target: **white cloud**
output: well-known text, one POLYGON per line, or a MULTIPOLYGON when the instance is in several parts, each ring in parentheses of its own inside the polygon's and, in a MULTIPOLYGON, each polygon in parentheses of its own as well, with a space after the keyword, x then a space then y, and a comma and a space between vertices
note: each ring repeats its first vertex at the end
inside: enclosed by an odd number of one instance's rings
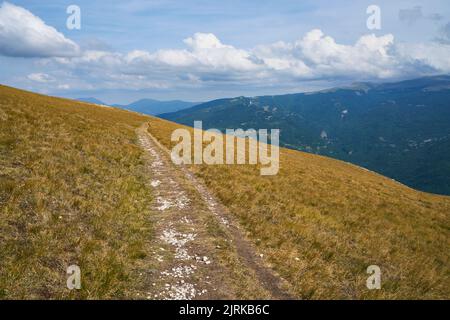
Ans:
POLYGON ((69 57, 77 55, 79 51, 78 45, 72 41, 68 39, 54 28, 45 24, 45 22, 24 8, 5 2, 0 6, 0 54, 7 56, 18 57, 69 57))
POLYGON ((422 68, 427 68, 432 70, 436 73, 450 73, 450 44, 438 43, 429 43, 425 44, 402 44, 397 47, 398 54, 403 63, 412 66, 416 71, 422 68))
POLYGON ((230 45, 223 45, 216 36, 210 33, 207 34, 203 33, 197 33, 191 38, 184 39, 184 41, 191 49, 193 54, 198 62, 204 66, 215 69, 225 70, 248 71, 256 71, 259 67, 252 58, 251 54, 247 50, 238 49, 230 45))
POLYGON ((45 73, 32 73, 27 76, 28 79, 33 81, 43 83, 47 83, 55 80, 54 79, 54 78, 49 75, 45 73))
POLYGON ((265 64, 270 68, 277 71, 283 71, 298 78, 343 77, 349 77, 353 76, 360 77, 384 78, 394 75, 397 62, 395 56, 390 55, 389 51, 392 49, 394 41, 393 36, 389 34, 384 36, 378 37, 372 34, 362 36, 354 45, 345 45, 337 43, 332 37, 325 35, 320 29, 314 29, 306 34, 303 38, 291 44, 289 43, 280 42, 267 46, 260 46, 256 48, 256 54, 261 57, 265 64))
POLYGON ((228 72, 237 71, 249 71, 256 70, 258 67, 252 59, 250 53, 241 49, 237 49, 233 46, 222 44, 220 40, 213 34, 209 33, 197 33, 192 37, 185 39, 184 42, 188 47, 188 49, 178 50, 167 49, 163 50, 159 50, 153 53, 138 50, 128 53, 125 57, 125 61, 129 64, 146 64, 157 65, 161 67, 186 68, 192 68, 198 71, 228 72))
POLYGON ((289 43, 280 41, 269 45, 261 45, 252 49, 240 49, 223 43, 212 33, 197 33, 183 41, 187 47, 183 49, 166 49, 153 52, 137 50, 126 53, 86 50, 79 57, 50 59, 60 68, 66 67, 75 73, 83 72, 84 79, 96 88, 132 88, 136 89, 151 88, 190 87, 232 84, 254 86, 295 83, 301 80, 327 79, 331 80, 335 79, 368 80, 407 76, 418 76, 434 73, 443 73, 450 72, 450 46, 441 43, 425 44, 396 44, 393 35, 378 36, 371 34, 361 36, 353 45, 341 44, 318 29, 314 29, 295 42, 289 43))

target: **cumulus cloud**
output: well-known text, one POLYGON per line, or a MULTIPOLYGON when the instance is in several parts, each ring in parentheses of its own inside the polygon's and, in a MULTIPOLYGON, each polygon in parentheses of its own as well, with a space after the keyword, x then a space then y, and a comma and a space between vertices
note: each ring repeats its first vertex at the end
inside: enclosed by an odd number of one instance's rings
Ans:
POLYGON ((208 68, 219 69, 219 70, 228 69, 239 71, 251 71, 255 70, 259 67, 252 58, 250 53, 245 50, 237 49, 230 45, 222 44, 220 40, 213 34, 209 33, 196 33, 194 36, 186 39, 184 41, 191 49, 190 55, 191 54, 196 62, 208 68))
POLYGON ((45 24, 45 22, 24 8, 6 2, 2 2, 0 9, 0 54, 7 56, 18 57, 69 57, 77 55, 79 51, 78 45, 72 41, 68 39, 54 28, 45 24))
POLYGON ((229 84, 254 86, 293 83, 303 80, 328 79, 342 79, 359 80, 384 79, 392 77, 418 76, 436 73, 450 73, 450 46, 442 43, 414 44, 396 44, 393 34, 378 36, 371 34, 363 35, 352 45, 339 43, 319 29, 314 29, 296 41, 289 43, 281 41, 271 44, 258 46, 252 49, 242 49, 223 43, 212 33, 197 33, 184 40, 186 47, 182 49, 166 49, 153 52, 136 50, 125 53, 96 50, 86 50, 80 56, 74 57, 49 59, 50 63, 55 64, 58 70, 66 68, 74 74, 82 74, 85 81, 90 82, 92 87, 145 89, 150 88, 191 87, 229 84))
POLYGON ((111 83, 118 80, 131 82, 138 87, 146 86, 162 88, 175 83, 185 82, 189 85, 197 85, 202 82, 218 82, 243 81, 262 76, 258 74, 268 68, 249 51, 236 48, 230 45, 223 44, 215 35, 208 33, 197 33, 183 41, 186 45, 186 49, 164 49, 153 52, 138 50, 122 53, 108 51, 86 50, 79 56, 71 58, 54 58, 49 61, 57 64, 59 68, 64 67, 70 69, 74 72, 84 72, 87 76, 100 75, 106 81, 111 83))
POLYGON ((178 68, 182 70, 193 69, 198 71, 227 72, 236 72, 257 70, 258 66, 252 59, 251 54, 247 51, 223 44, 214 34, 208 33, 197 33, 183 41, 187 45, 187 49, 179 50, 166 49, 157 51, 153 53, 139 50, 132 51, 125 55, 125 61, 129 66, 146 64, 148 66, 156 66, 172 68, 178 68))
POLYGON ((115 71, 130 75, 151 75, 152 77, 188 74, 195 75, 197 79, 212 78, 207 75, 214 75, 219 78, 231 80, 236 79, 256 78, 260 79, 278 75, 288 75, 298 78, 310 78, 328 76, 338 76, 363 75, 375 77, 386 77, 391 75, 390 68, 395 67, 396 61, 388 52, 393 45, 394 39, 392 35, 379 36, 371 35, 362 36, 354 45, 345 45, 339 44, 332 38, 324 34, 321 30, 315 29, 306 34, 303 38, 293 43, 278 42, 273 44, 259 46, 250 50, 239 49, 222 43, 215 35, 208 33, 197 33, 183 41, 188 47, 184 49, 168 49, 151 52, 140 50, 135 50, 124 54, 115 52, 86 50, 80 57, 53 59, 58 63, 76 68, 94 69, 115 71))
POLYGON ((426 44, 402 44, 397 47, 399 58, 403 62, 401 66, 415 66, 412 72, 416 72, 423 70, 434 73, 450 73, 450 44, 432 43, 428 43, 426 44))
POLYGON ((382 78, 390 76, 390 70, 395 64, 395 60, 388 52, 392 46, 394 39, 392 35, 388 35, 377 37, 374 34, 362 36, 354 45, 347 45, 339 44, 331 37, 325 35, 320 29, 316 29, 309 32, 301 39, 297 41, 292 45, 283 45, 286 50, 288 59, 281 59, 275 54, 265 59, 270 66, 270 60, 275 58, 279 69, 284 65, 287 72, 292 71, 295 75, 308 77, 339 76, 339 77, 352 75, 367 76, 382 78))

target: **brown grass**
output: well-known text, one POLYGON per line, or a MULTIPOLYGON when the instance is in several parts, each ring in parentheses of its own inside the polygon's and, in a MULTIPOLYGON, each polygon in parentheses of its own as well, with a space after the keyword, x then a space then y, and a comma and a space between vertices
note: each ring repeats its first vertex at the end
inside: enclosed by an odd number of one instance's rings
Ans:
POLYGON ((133 113, 38 95, 0 86, 0 298, 124 298, 137 281, 133 274, 133 265, 145 256, 145 244, 151 237, 151 227, 146 216, 152 198, 146 186, 142 171, 142 152, 136 144, 134 131, 146 118, 133 113), (69 291, 66 287, 66 267, 72 264, 80 265, 82 275, 82 290, 69 291))
MULTIPOLYGON (((280 171, 277 176, 261 176, 258 167, 247 165, 199 165, 190 167, 232 212, 248 232, 248 237, 258 246, 274 269, 291 283, 298 297, 304 299, 354 299, 446 299, 450 298, 449 261, 450 198, 418 192, 389 179, 350 164, 323 157, 281 148, 280 171), (374 264, 380 266, 382 274, 382 290, 368 290, 366 286, 366 267, 374 264)), ((174 145, 170 142, 171 131, 182 126, 166 121, 153 118, 150 122, 149 131, 169 149, 174 145)))

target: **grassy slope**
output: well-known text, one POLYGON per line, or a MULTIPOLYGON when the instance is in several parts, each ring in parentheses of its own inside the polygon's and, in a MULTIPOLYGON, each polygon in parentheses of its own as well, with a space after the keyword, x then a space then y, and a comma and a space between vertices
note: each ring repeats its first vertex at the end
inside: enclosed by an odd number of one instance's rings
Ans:
MULTIPOLYGON (((191 168, 236 216, 248 232, 248 236, 254 241, 273 267, 294 286, 299 298, 450 298, 449 268, 450 224, 450 198, 418 192, 389 179, 350 164, 327 158, 286 149, 281 149, 281 170, 277 176, 260 176, 258 167, 242 165, 195 166, 191 168), (382 290, 368 291, 365 284, 367 278, 366 269, 371 264, 379 265, 382 272, 382 290)), ((151 119, 149 131, 167 147, 171 147, 170 137, 172 130, 182 126, 159 119, 151 119)))
POLYGON ((52 98, 0 86, 0 298, 112 298, 125 297, 136 281, 132 271, 134 264, 145 255, 144 246, 151 236, 151 226, 145 218, 151 198, 142 175, 141 151, 135 142, 135 130, 146 118, 129 112, 93 106, 68 100, 52 98), (79 264, 82 272, 82 290, 75 292, 66 289, 66 267, 71 264, 79 264))

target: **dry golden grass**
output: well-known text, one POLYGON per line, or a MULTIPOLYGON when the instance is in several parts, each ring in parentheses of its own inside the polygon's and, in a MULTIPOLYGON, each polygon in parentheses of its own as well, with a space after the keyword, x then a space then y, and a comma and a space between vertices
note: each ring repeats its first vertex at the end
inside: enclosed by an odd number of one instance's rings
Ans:
MULTIPOLYGON (((275 176, 260 176, 259 167, 247 165, 199 165, 190 167, 229 209, 246 229, 249 237, 265 255, 273 268, 292 284, 299 299, 353 299, 450 299, 449 249, 450 245, 450 198, 418 192, 389 179, 350 164, 327 158, 291 150, 281 149, 279 174, 275 176), (368 290, 366 286, 366 268, 370 265, 379 265, 382 273, 382 290, 368 290)), ((150 121, 149 132, 168 148, 173 146, 170 140, 171 132, 181 125, 154 118, 150 121)))
POLYGON ((133 273, 133 265, 146 255, 145 244, 151 237, 151 228, 147 216, 151 198, 142 173, 142 152, 136 144, 135 128, 145 121, 145 117, 128 112, 34 94, 6 87, 0 86, 0 298, 125 298, 137 280, 133 273), (66 288, 66 267, 72 264, 80 265, 82 275, 82 289, 70 291, 66 288))

